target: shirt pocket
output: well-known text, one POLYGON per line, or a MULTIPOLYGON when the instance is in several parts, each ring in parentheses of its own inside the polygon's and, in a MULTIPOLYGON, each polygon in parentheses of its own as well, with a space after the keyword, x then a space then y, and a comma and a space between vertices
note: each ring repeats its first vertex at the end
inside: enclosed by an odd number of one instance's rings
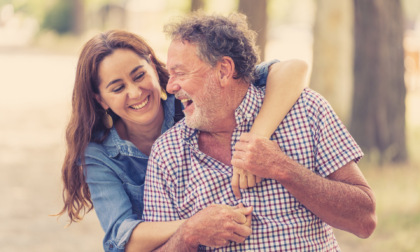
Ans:
POLYGON ((132 205, 132 209, 134 214, 135 214, 140 218, 142 217, 143 207, 144 207, 143 200, 144 189, 144 185, 135 185, 128 183, 124 183, 124 188, 127 193, 128 196, 132 205))

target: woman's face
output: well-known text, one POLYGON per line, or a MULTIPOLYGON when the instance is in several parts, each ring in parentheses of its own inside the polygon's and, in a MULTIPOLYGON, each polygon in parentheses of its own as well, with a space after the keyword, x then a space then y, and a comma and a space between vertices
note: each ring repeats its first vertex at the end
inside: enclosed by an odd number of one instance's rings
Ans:
POLYGON ((139 56, 133 51, 126 49, 117 49, 112 54, 105 57, 99 66, 99 94, 95 97, 105 110, 109 108, 123 120, 126 124, 147 125, 154 125, 159 119, 159 112, 161 107, 160 92, 160 87, 157 72, 153 64, 149 63, 143 58, 139 56))

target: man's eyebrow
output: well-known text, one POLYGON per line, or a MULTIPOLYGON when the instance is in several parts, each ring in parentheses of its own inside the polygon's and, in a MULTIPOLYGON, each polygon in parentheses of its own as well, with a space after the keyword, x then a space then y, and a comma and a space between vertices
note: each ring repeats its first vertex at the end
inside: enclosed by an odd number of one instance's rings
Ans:
POLYGON ((175 65, 169 68, 171 69, 168 69, 173 71, 182 67, 181 66, 180 64, 177 64, 175 65))
MULTIPOLYGON (((143 65, 139 65, 135 67, 130 73, 130 75, 132 75, 136 73, 138 69, 145 67, 143 65)), ((120 81, 122 80, 120 79, 116 79, 114 80, 113 80, 107 84, 106 88, 107 88, 111 85, 120 81)))

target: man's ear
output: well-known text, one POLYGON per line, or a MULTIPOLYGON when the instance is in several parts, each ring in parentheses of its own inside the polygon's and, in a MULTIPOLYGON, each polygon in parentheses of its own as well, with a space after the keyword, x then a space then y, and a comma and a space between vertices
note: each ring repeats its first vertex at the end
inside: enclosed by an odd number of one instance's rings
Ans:
POLYGON ((221 85, 224 87, 229 84, 229 83, 233 76, 235 72, 235 64, 232 58, 227 56, 223 56, 221 61, 219 61, 219 73, 221 85))
POLYGON ((105 110, 107 110, 109 107, 105 102, 104 103, 100 95, 99 94, 95 94, 94 96, 96 100, 104 109, 105 110))

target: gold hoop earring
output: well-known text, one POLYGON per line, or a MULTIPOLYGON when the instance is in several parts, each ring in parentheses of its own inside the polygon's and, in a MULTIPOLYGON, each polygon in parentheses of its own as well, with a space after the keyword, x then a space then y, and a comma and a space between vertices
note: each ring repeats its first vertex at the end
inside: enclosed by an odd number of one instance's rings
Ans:
POLYGON ((111 129, 113 126, 113 120, 111 116, 112 115, 109 115, 107 110, 105 110, 105 113, 103 117, 103 122, 104 126, 108 129, 111 129))
POLYGON ((167 101, 167 94, 165 90, 161 87, 161 94, 160 92, 161 99, 165 101, 166 99, 167 101))

